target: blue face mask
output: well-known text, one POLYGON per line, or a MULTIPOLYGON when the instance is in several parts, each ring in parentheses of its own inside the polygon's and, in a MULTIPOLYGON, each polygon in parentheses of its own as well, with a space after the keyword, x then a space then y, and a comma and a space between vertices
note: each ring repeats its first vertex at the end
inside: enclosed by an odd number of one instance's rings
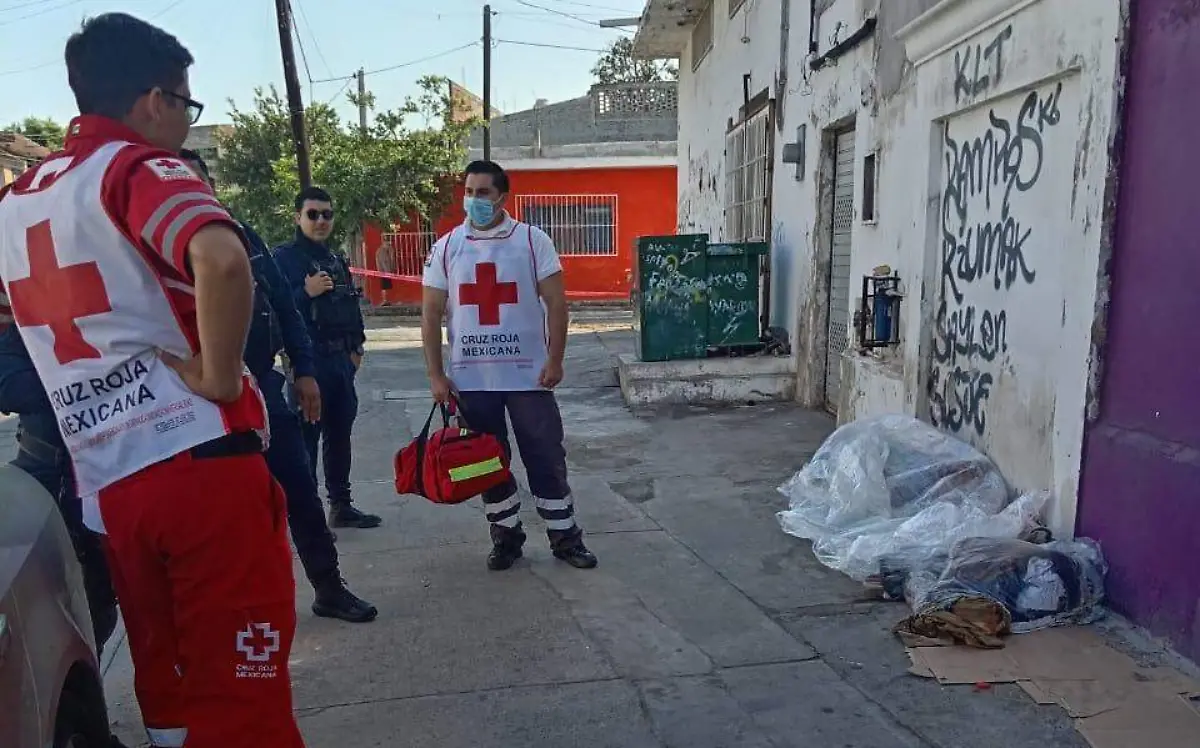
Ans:
POLYGON ((487 226, 494 220, 496 213, 496 207, 493 202, 485 198, 464 196, 463 204, 464 210, 472 224, 478 227, 483 227, 487 226))

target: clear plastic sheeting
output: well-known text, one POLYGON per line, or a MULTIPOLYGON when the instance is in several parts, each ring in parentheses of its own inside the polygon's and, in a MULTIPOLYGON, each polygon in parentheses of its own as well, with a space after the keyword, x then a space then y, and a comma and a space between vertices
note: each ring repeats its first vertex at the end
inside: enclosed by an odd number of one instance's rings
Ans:
POLYGON ((1091 540, 1056 541, 1041 545, 1013 539, 968 538, 954 545, 942 572, 930 585, 922 574, 911 575, 906 586, 906 597, 917 615, 953 610, 960 601, 973 599, 991 602, 1009 611, 1011 633, 1026 633, 1055 625, 1092 623, 1103 615, 1104 583, 1107 567, 1098 544, 1091 540))
POLYGON ((881 561, 898 568, 943 570, 944 566, 931 565, 939 555, 943 561, 956 542, 969 537, 1016 538, 1034 526, 1049 496, 1044 493, 1026 494, 1010 504, 1010 489, 1000 472, 987 457, 964 442, 910 416, 894 414, 861 419, 840 427, 822 444, 808 464, 778 490, 790 499, 790 508, 777 514, 784 532, 812 541, 818 561, 861 582, 880 572, 881 561))

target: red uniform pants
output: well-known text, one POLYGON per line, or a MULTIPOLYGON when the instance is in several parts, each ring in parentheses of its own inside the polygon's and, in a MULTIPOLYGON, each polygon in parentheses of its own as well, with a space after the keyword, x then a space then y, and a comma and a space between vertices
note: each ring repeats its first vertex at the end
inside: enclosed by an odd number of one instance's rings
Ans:
POLYGON ((135 672, 135 692, 153 745, 168 748, 302 748, 304 744, 293 716, 288 660, 296 625, 294 576, 287 536, 285 495, 273 479, 261 454, 200 460, 184 454, 145 469, 101 491, 99 496, 114 584, 127 631, 135 672))

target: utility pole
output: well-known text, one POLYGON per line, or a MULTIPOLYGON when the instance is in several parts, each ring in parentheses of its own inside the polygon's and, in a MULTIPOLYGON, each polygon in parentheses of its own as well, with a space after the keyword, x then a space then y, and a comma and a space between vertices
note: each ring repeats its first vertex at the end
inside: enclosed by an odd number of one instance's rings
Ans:
POLYGON ((357 81, 358 103, 360 127, 361 133, 365 136, 367 132, 367 112, 366 97, 365 72, 361 67, 356 74, 357 81))
POLYGON ((289 0, 275 0, 276 10, 289 111, 300 182, 302 189, 312 185, 311 170, 304 120, 304 110, 291 34, 292 26, 289 0))
POLYGON ((483 133, 483 156, 484 160, 490 160, 491 150, 491 136, 490 132, 491 110, 491 72, 492 32, 491 28, 492 14, 490 5, 484 5, 483 10, 483 116, 484 120, 483 133))

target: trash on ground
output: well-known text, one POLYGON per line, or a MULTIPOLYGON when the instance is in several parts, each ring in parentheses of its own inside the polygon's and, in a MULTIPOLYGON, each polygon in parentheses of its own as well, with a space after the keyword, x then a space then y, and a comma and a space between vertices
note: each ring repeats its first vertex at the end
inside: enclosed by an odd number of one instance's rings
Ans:
POLYGON ((905 596, 915 614, 898 625, 895 631, 909 644, 945 639, 971 646, 988 648, 1005 646, 1002 637, 1010 633, 1026 633, 1062 624, 1086 624, 1099 619, 1103 615, 1104 581, 1107 567, 1098 545, 1093 540, 1056 541, 1041 545, 1017 539, 969 538, 959 541, 950 552, 942 571, 936 578, 924 572, 910 574, 905 584, 905 596))
POLYGON ((891 414, 857 420, 838 428, 815 453, 810 462, 778 490, 790 499, 790 508, 777 514, 781 527, 789 534, 811 540, 818 561, 861 582, 881 572, 881 563, 904 576, 910 569, 931 569, 936 580, 953 545, 969 537, 1017 538, 1033 529, 1049 496, 1045 493, 1027 494, 1010 503, 1010 488, 998 469, 985 455, 964 442, 908 415, 891 414))
POLYGON ((1200 711, 1188 700, 1200 695, 1200 684, 1168 667, 1146 668, 1109 646, 1088 628, 1071 627, 1045 630, 1012 639, 1006 649, 987 650, 952 647, 916 647, 908 649, 913 675, 936 679, 941 683, 971 685, 978 691, 981 683, 1015 683, 1039 704, 1061 706, 1075 719, 1076 728, 1094 748, 1127 748, 1145 746, 1156 748, 1195 748, 1200 734, 1200 711))

